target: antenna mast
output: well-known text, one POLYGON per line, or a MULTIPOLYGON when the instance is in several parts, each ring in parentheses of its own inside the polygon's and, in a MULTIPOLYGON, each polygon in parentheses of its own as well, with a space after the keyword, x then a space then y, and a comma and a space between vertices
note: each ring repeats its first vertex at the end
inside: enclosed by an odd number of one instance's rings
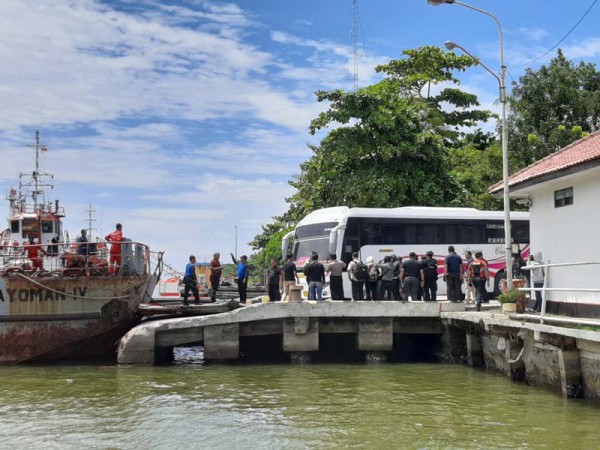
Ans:
POLYGON ((43 209, 43 204, 45 203, 45 199, 43 198, 44 192, 42 188, 47 187, 53 190, 53 185, 49 184, 44 181, 45 176, 53 179, 53 175, 40 171, 39 167, 40 151, 46 149, 45 145, 40 144, 39 130, 36 130, 36 140, 35 144, 28 144, 27 147, 34 148, 36 153, 35 166, 35 170, 30 173, 20 173, 19 176, 20 180, 19 185, 19 190, 22 191, 24 187, 30 189, 30 194, 33 200, 33 206, 34 210, 43 209), (27 175, 31 176, 29 182, 21 182, 22 178, 27 175), (38 196, 42 196, 42 206, 38 201, 38 196))
POLYGON ((87 218, 86 220, 88 224, 88 229, 87 227, 88 233, 88 238, 91 239, 92 237, 92 231, 97 229, 92 227, 92 223, 96 221, 97 220, 93 218, 93 213, 97 212, 95 211, 97 210, 92 209, 92 205, 90 201, 88 209, 84 210, 87 214, 87 218))

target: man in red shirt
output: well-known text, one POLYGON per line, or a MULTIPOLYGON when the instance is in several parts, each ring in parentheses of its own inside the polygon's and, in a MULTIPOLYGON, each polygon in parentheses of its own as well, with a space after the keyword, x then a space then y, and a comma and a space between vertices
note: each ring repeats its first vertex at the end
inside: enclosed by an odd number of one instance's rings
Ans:
POLYGON ((223 267, 220 261, 220 253, 216 252, 218 253, 214 253, 213 258, 210 262, 210 272, 211 294, 211 302, 216 302, 216 293, 218 290, 223 267))
POLYGON ((110 269, 111 274, 117 272, 121 264, 121 245, 119 242, 123 240, 122 226, 119 222, 116 225, 116 230, 104 237, 106 241, 111 242, 110 257, 109 261, 110 269))
POLYGON ((34 237, 29 235, 29 242, 24 245, 24 250, 27 254, 27 256, 32 262, 32 266, 34 270, 43 270, 43 262, 40 253, 47 254, 47 252, 43 249, 41 245, 34 243, 34 237))

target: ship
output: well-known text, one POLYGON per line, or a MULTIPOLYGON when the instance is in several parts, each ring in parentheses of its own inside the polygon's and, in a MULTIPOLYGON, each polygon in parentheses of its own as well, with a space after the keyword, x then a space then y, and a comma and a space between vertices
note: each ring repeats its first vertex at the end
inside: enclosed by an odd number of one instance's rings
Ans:
POLYGON ((19 187, 10 187, 7 195, 8 207, 8 227, 0 233, 0 363, 13 363, 115 359, 117 341, 140 320, 139 307, 142 302, 149 300, 162 271, 162 252, 152 252, 147 245, 124 238, 117 243, 92 238, 73 240, 63 226, 65 212, 58 200, 46 201, 46 190, 53 187, 48 180, 53 180, 53 175, 40 170, 40 157, 48 148, 41 144, 38 130, 35 137, 35 143, 27 146, 35 151, 35 166, 32 172, 19 174, 19 187), (108 254, 121 256, 110 264, 108 254), (114 244, 121 251, 109 251, 114 244))

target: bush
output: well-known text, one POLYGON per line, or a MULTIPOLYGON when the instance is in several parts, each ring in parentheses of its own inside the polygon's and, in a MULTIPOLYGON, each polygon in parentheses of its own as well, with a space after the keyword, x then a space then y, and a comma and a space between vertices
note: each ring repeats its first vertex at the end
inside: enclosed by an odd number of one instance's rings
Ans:
POLYGON ((517 289, 513 289, 509 291, 498 296, 497 300, 502 304, 507 303, 517 303, 521 295, 520 291, 516 290, 517 289))

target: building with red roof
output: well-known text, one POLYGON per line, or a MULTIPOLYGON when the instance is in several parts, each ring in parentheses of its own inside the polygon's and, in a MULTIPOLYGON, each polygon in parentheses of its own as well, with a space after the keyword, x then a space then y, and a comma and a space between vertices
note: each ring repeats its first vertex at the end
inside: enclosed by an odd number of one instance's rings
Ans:
MULTIPOLYGON (((509 177, 509 191, 511 198, 519 199, 529 206, 532 255, 541 251, 545 259, 555 263, 594 261, 600 261, 600 131, 591 134, 557 151, 521 170, 509 177)), ((550 268, 548 275, 548 287, 573 288, 600 288, 600 265, 587 265, 561 268, 550 268)), ((548 300, 570 304, 574 307, 592 304, 600 307, 600 294, 591 292, 574 292, 552 292, 547 296, 548 300)), ((489 192, 500 197, 503 193, 503 182, 490 186, 489 192)))

